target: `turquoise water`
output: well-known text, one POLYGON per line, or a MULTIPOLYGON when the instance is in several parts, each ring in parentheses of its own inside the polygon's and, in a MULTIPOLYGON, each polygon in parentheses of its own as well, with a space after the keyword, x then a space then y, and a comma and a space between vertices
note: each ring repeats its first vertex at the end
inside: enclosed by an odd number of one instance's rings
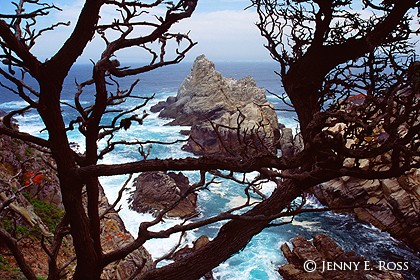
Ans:
MULTIPOLYGON (((278 248, 284 243, 288 242, 297 235, 302 235, 308 238, 317 233, 327 233, 347 250, 353 250, 371 260, 396 261, 410 261, 409 279, 419 278, 420 259, 418 255, 388 235, 368 225, 357 223, 352 216, 328 213, 307 214, 296 217, 293 223, 280 227, 268 228, 252 240, 244 250, 238 253, 214 270, 215 278, 225 280, 232 279, 254 280, 281 279, 277 271, 278 266, 286 261, 278 248)), ((169 96, 174 96, 182 80, 189 72, 192 64, 182 64, 164 68, 139 76, 141 84, 135 89, 136 94, 146 96, 156 95, 155 99, 147 105, 146 109, 169 96)), ((219 180, 220 183, 211 185, 208 190, 199 192, 198 204, 202 216, 207 217, 214 215, 244 202, 243 186, 231 182, 219 180)), ((215 66, 225 76, 239 78, 249 75, 255 78, 258 85, 279 93, 280 85, 275 71, 277 66, 271 63, 222 63, 215 66)), ((175 127, 163 126, 168 121, 157 118, 157 114, 150 114, 143 125, 133 124, 130 130, 118 133, 115 139, 172 141, 176 139, 186 139, 178 132, 186 127, 175 127)), ((129 210, 126 201, 122 201, 123 208, 120 213, 129 231, 136 236, 140 222, 154 219, 150 214, 140 214, 129 210)), ((79 65, 74 67, 65 84, 62 99, 71 102, 75 89, 75 79, 81 82, 83 77, 90 73, 88 66, 79 65)), ((182 143, 170 146, 153 144, 151 158, 172 158, 191 156, 191 154, 181 150, 182 143)), ((17 118, 22 130, 47 138, 46 133, 39 133, 43 128, 37 116, 31 112, 17 118)), ((177 243, 179 235, 163 240, 151 240, 144 245, 156 259, 177 243)), ((139 154, 136 149, 124 147, 116 149, 114 153, 104 158, 103 163, 114 163, 138 160, 139 154)), ((114 201, 120 188, 127 176, 100 178, 109 200, 114 201)), ((214 237, 222 223, 217 223, 192 232, 186 235, 184 244, 189 244, 203 234, 214 237)), ((0 98, 0 109, 7 111, 24 106, 24 102, 18 100, 15 96, 2 94, 0 98)), ((296 123, 292 114, 279 111, 279 121, 293 127, 296 123)), ((70 131, 69 135, 70 141, 78 143, 82 152, 84 146, 77 131, 70 131)), ((155 228, 160 229, 179 223, 177 219, 168 219, 163 223, 155 228)), ((63 107, 63 113, 67 122, 75 115, 71 108, 63 107)), ((92 100, 93 90, 82 97, 84 106, 92 100)), ((189 177, 191 182, 195 182, 199 179, 197 172, 185 172, 189 177)), ((281 103, 272 96, 268 96, 277 108, 282 108, 281 103)), ((120 82, 122 87, 128 87, 134 79, 128 79, 120 82)), ((131 108, 139 101, 128 100, 124 107, 131 108)), ((269 184, 263 186, 263 191, 269 194, 273 186, 269 184)), ((319 207, 315 200, 310 200, 309 207, 319 207)), ((249 178, 253 178, 256 174, 248 174, 249 178)), ((99 143, 100 148, 105 143, 99 143)))

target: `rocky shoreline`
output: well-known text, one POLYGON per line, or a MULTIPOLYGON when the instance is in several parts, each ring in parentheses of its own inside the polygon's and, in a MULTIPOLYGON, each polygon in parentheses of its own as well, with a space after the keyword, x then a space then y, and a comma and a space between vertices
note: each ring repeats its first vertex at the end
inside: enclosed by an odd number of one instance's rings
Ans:
MULTIPOLYGON (((152 111, 160 112, 159 117, 171 119, 170 125, 191 125, 191 130, 184 132, 189 135, 188 144, 183 148, 197 155, 250 158, 257 155, 279 153, 288 156, 302 149, 302 142, 298 135, 294 136, 291 129, 280 125, 272 104, 267 101, 263 89, 257 87, 254 80, 249 77, 238 80, 223 77, 215 69, 215 65, 204 56, 199 56, 194 64, 191 73, 183 82, 177 95, 152 107, 152 111)), ((325 205, 336 208, 341 207, 360 206, 351 211, 359 220, 369 223, 403 241, 416 251, 420 251, 420 170, 413 170, 406 175, 396 178, 369 181, 343 177, 312 188, 311 192, 325 205)), ((0 136, 0 159, 1 179, 8 181, 20 170, 24 171, 16 181, 17 187, 27 184, 33 184, 28 190, 29 195, 59 209, 63 208, 57 180, 51 167, 53 163, 44 153, 18 140, 13 140, 6 136, 0 136), (35 163, 26 159, 30 157, 36 159, 35 163)), ((197 214, 197 195, 189 192, 189 180, 182 173, 144 172, 135 180, 130 209, 140 212, 155 212, 169 208, 175 200, 178 204, 166 214, 170 217, 190 217, 197 214)), ((287 279, 348 279, 348 275, 314 272, 309 275, 302 268, 303 261, 310 259, 321 261, 367 261, 363 258, 352 253, 345 253, 334 241, 320 234, 311 241, 298 237, 293 240, 293 251, 286 245, 282 245, 282 250, 289 263, 278 270, 287 279)), ((125 259, 106 267, 102 279, 126 279, 141 266, 149 270, 153 262, 145 248, 140 248, 125 259)), ((134 239, 125 228, 121 219, 115 211, 110 211, 100 223, 103 230, 101 238, 105 251, 120 247, 134 239)), ((21 219, 22 225, 40 227, 47 236, 49 228, 34 211, 30 201, 22 196, 17 209, 25 209, 28 216, 21 219)), ((372 272, 353 275, 351 279, 402 279, 400 275, 389 272, 383 273, 374 268, 372 272)), ((43 250, 38 250, 29 261, 39 275, 45 275, 47 268, 47 259, 43 250)), ((192 248, 184 247, 173 258, 182 258, 182 254, 188 254, 199 248, 206 239, 202 238, 192 248)), ((101 194, 100 213, 108 209, 109 204, 100 186, 101 194)), ((13 258, 7 260, 13 265, 13 258)), ((63 260, 69 256, 62 254, 63 260)), ((75 267, 70 264, 69 271, 75 267)))
POLYGON ((364 205, 366 207, 357 207, 349 212, 355 215, 358 220, 371 224, 383 231, 387 231, 395 238, 402 241, 418 252, 420 252, 420 170, 416 169, 398 178, 394 178, 379 180, 363 180, 346 177, 342 177, 317 186, 312 188, 312 192, 320 202, 331 207, 348 207, 360 205, 364 205))
MULTIPOLYGON (((308 240, 300 236, 295 237, 291 242, 293 249, 291 250, 288 244, 283 244, 280 249, 289 263, 279 267, 279 274, 286 280, 310 280, 353 279, 358 280, 367 279, 376 279, 399 280, 405 279, 403 275, 396 271, 387 270, 389 267, 394 270, 394 264, 386 266, 383 262, 378 264, 363 257, 357 255, 352 251, 346 252, 331 238, 323 234, 319 234, 314 236, 312 240, 308 240)), ((408 269, 408 263, 399 263, 401 270, 408 269)))

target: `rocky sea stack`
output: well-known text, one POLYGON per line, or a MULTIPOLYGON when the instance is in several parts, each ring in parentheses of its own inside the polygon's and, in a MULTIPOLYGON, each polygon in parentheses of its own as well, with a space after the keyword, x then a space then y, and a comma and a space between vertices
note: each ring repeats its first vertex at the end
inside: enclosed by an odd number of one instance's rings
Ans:
POLYGON ((177 174, 172 172, 167 173, 163 172, 145 172, 138 176, 134 183, 135 190, 133 192, 130 198, 130 208, 140 213, 155 213, 161 210, 172 208, 167 214, 167 216, 174 217, 180 217, 182 218, 192 216, 197 213, 196 207, 197 195, 196 193, 188 193, 189 189, 189 180, 181 172, 177 174), (177 203, 175 207, 173 203, 177 203))
POLYGON ((196 154, 205 155, 216 155, 235 156, 247 154, 251 155, 271 153, 275 152, 276 146, 280 135, 277 117, 272 104, 267 101, 264 89, 256 86, 255 80, 251 77, 246 77, 239 80, 224 77, 215 70, 215 65, 202 54, 194 62, 191 72, 185 79, 179 89, 176 97, 169 97, 165 102, 161 102, 151 108, 153 112, 160 112, 159 117, 173 119, 168 125, 191 125, 190 139, 186 149, 196 154))

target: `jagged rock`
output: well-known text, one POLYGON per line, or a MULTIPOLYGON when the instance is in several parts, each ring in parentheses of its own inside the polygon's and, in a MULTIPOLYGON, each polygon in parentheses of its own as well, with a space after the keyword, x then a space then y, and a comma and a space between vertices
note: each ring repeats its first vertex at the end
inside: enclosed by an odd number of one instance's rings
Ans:
POLYGON ((225 113, 212 123, 206 122, 199 123, 192 126, 188 143, 184 148, 198 155, 220 155, 249 157, 259 154, 266 154, 273 153, 276 148, 276 142, 279 137, 279 131, 272 128, 267 121, 267 116, 254 105, 250 104, 243 106, 241 112, 232 113, 225 113), (238 122, 241 122, 239 129, 238 122))
POLYGON ((371 224, 382 230, 388 231, 391 235, 398 239, 402 240, 409 246, 418 251, 420 251, 420 170, 416 169, 405 175, 395 178, 380 180, 364 180, 348 177, 335 179, 312 188, 312 191, 320 202, 331 207, 346 207, 367 205, 369 207, 357 207, 353 211, 358 219, 371 224))
MULTIPOLYGON (((404 175, 396 178, 365 180, 347 177, 338 178, 313 187, 312 191, 320 202, 331 207, 356 207, 353 211, 358 219, 371 224, 382 230, 389 232, 392 236, 403 241, 416 251, 420 251, 420 169, 413 168, 404 175)), ((360 159, 352 158, 346 158, 343 163, 348 169, 353 167, 368 171, 372 170, 379 171, 390 167, 389 163, 393 161, 391 152, 387 152, 376 157, 360 159)), ((375 145, 379 145, 391 136, 378 124, 365 139, 375 145)), ((420 63, 416 62, 410 65, 410 76, 413 83, 418 84, 419 68, 420 63)), ((348 110, 363 103, 366 97, 360 94, 349 98, 348 110)), ((346 123, 338 123, 329 129, 333 133, 342 134, 347 128, 346 123)), ((405 137, 408 131, 406 124, 398 127, 397 137, 405 137)), ((349 148, 355 143, 357 139, 348 139, 345 146, 349 148)), ((413 161, 418 160, 413 157, 413 161)))
POLYGON ((152 111, 158 111, 163 108, 159 115, 163 118, 173 118, 169 125, 192 125, 190 139, 186 149, 197 154, 215 155, 219 154, 230 155, 245 153, 252 154, 259 153, 274 152, 280 135, 277 117, 273 105, 266 100, 265 90, 256 86, 255 80, 249 76, 238 80, 230 78, 225 78, 215 70, 215 65, 203 55, 197 58, 190 73, 183 82, 178 91, 177 96, 168 98, 165 102, 161 102, 152 107, 152 111))
POLYGON ((176 174, 172 172, 167 173, 163 172, 144 172, 136 178, 134 183, 135 189, 130 198, 130 208, 140 213, 151 212, 153 213, 172 206, 175 202, 179 201, 179 203, 171 210, 167 213, 168 216, 177 217, 186 217, 196 214, 196 206, 197 196, 195 193, 187 194, 189 190, 189 180, 181 173, 176 174))
POLYGON ((313 237, 313 243, 319 252, 326 260, 331 261, 335 260, 336 259, 341 256, 344 252, 344 250, 329 237, 323 234, 320 234, 313 237))
POLYGON ((239 107, 254 102, 262 105, 266 103, 265 90, 256 86, 255 82, 251 77, 247 77, 237 80, 230 78, 224 78, 220 73, 215 70, 215 65, 203 55, 197 57, 194 63, 190 74, 184 80, 179 89, 176 97, 169 97, 165 102, 161 102, 151 108, 154 112, 163 107, 159 117, 175 119, 170 124, 193 125, 197 120, 204 121, 209 118, 214 119, 217 117, 217 112, 235 111, 239 107))
MULTIPOLYGON (((113 279, 122 280, 129 279, 133 274, 138 273, 138 275, 130 279, 140 279, 140 276, 146 271, 152 269, 153 260, 148 252, 142 247, 139 248, 131 253, 123 259, 112 263, 104 268, 101 279, 113 279), (137 270, 143 268, 139 271, 137 270)), ((101 220, 101 227, 102 231, 101 238, 102 247, 105 253, 119 248, 128 243, 134 241, 133 236, 127 231, 121 218, 117 212, 111 210, 106 214, 106 218, 101 220)), ((104 213, 110 205, 101 186, 100 185, 99 210, 100 213, 104 213)))
POLYGON ((323 259, 321 255, 318 251, 317 249, 312 243, 301 236, 298 236, 292 240, 293 247, 294 247, 292 252, 300 261, 304 261, 309 259, 314 261, 319 265, 320 265, 323 259))
POLYGON ((293 132, 291 128, 282 128, 280 129, 281 135, 279 141, 279 145, 282 152, 282 156, 290 156, 294 154, 295 152, 293 140, 293 132))
POLYGON ((292 251, 287 244, 282 244, 281 249, 289 263, 281 266, 278 271, 285 280, 303 280, 358 279, 380 279, 399 280, 404 278, 400 273, 392 271, 385 270, 373 262, 368 260, 361 256, 357 256, 354 252, 346 252, 331 238, 323 234, 314 235, 312 242, 300 236, 292 239, 293 249, 292 251), (342 269, 339 268, 343 263, 352 266, 342 269), (314 261, 315 263, 305 267, 306 261, 314 261), (329 269, 329 265, 337 264, 338 266, 333 269, 329 269), (354 265, 358 263, 357 267, 354 265))
POLYGON ((293 133, 293 129, 284 127, 285 126, 281 124, 279 125, 280 133, 280 137, 278 142, 278 146, 282 152, 282 156, 289 157, 303 150, 304 146, 303 139, 300 133, 297 133, 294 137, 293 133))

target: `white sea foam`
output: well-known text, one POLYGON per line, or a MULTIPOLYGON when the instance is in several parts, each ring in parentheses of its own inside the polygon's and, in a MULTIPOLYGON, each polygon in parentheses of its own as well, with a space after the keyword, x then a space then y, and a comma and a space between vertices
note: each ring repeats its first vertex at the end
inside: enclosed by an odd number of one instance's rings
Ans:
POLYGON ((18 122, 19 126, 19 130, 22 132, 28 133, 32 135, 44 138, 48 138, 48 133, 42 130, 45 128, 39 115, 35 114, 26 114, 24 115, 16 115, 15 118, 18 122))
MULTIPOLYGON (((233 196, 228 199, 230 200, 229 203, 227 205, 228 208, 234 208, 245 205, 248 201, 248 198, 241 196, 237 195, 239 196, 233 196)), ((260 200, 262 199, 256 199, 251 197, 249 200, 249 204, 251 204, 262 201, 260 200)))
POLYGON ((274 190, 275 190, 277 186, 275 182, 269 181, 270 182, 265 182, 260 185, 261 186, 261 190, 260 190, 264 195, 269 196, 271 195, 274 190))
MULTIPOLYGON (((127 200, 129 196, 128 192, 124 192, 121 200, 117 207, 121 207, 119 214, 123 220, 127 229, 133 236, 137 237, 140 223, 155 220, 152 214, 137 213, 137 212, 129 209, 127 200)), ((173 247, 178 244, 180 234, 172 234, 169 238, 161 239, 153 239, 146 242, 144 246, 151 254, 154 259, 156 259, 166 254, 173 247)), ((100 182, 104 187, 105 193, 111 204, 117 199, 118 193, 124 182, 127 180, 128 176, 120 175, 121 176, 103 177, 100 178, 100 182)), ((149 229, 154 231, 160 231, 181 223, 181 219, 169 218, 149 229)), ((125 160, 120 156, 113 155, 100 162, 105 164, 116 163, 121 163, 125 160)), ((184 245, 190 243, 199 237, 195 235, 194 231, 190 231, 185 237, 182 243, 184 245)), ((133 181, 137 175, 135 174, 127 185, 132 187, 133 181)))
POLYGON ((292 221, 292 225, 301 227, 307 230, 314 231, 318 230, 320 231, 322 230, 321 223, 318 221, 305 221, 307 220, 300 221, 295 219, 292 221))
POLYGON ((27 106, 28 106, 28 104, 27 102, 22 100, 17 100, 19 101, 13 101, 5 102, 0 104, 0 109, 7 111, 12 110, 18 109, 19 108, 23 108, 27 106))
MULTIPOLYGON (((135 211, 129 209, 127 200, 129 195, 127 192, 124 192, 121 200, 117 207, 121 207, 119 214, 123 220, 127 229, 132 235, 137 237, 140 223, 154 220, 153 214, 142 213, 138 213, 135 211)), ((166 254, 173 247, 178 244, 180 234, 172 234, 169 238, 161 239, 153 239, 146 242, 144 246, 150 253, 154 259, 156 259, 166 254)), ((101 183, 104 187, 106 195, 110 203, 113 203, 117 198, 118 193, 124 182, 127 180, 128 176, 122 176, 104 177, 100 178, 101 183)), ((181 219, 169 218, 150 228, 150 230, 157 231, 163 230, 181 223, 181 219)), ((193 232, 189 232, 186 236, 182 243, 184 245, 191 242, 197 238, 193 232)), ((130 182, 129 185, 132 185, 133 178, 130 182)))

